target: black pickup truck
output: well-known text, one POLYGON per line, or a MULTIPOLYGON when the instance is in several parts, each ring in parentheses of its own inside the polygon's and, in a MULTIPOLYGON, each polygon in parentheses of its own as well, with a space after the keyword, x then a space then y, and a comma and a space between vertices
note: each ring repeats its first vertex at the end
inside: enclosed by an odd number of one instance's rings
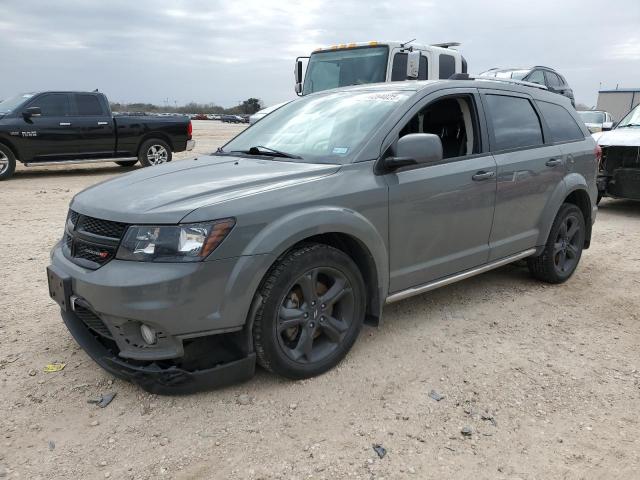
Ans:
POLYGON ((131 167, 139 161, 144 167, 171 161, 172 153, 193 149, 195 143, 192 139, 192 124, 187 116, 114 116, 111 112, 108 100, 104 94, 97 92, 48 92, 22 94, 0 102, 0 181, 13 176, 17 160, 27 166, 60 164, 85 163, 113 161, 124 167, 131 167))

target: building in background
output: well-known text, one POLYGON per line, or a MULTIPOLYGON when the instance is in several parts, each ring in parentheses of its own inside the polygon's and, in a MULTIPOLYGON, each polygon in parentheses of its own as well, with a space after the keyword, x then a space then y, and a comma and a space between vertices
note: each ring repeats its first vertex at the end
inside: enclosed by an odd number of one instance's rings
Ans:
POLYGON ((624 89, 604 90, 600 90, 599 93, 596 109, 609 112, 612 116, 614 122, 618 122, 633 108, 640 103, 640 88, 622 88, 624 89))

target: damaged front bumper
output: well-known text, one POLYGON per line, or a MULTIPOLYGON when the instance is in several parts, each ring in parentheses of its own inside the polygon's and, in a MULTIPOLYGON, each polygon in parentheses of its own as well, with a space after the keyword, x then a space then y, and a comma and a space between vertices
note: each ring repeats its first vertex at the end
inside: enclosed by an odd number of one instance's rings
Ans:
POLYGON ((222 387, 250 379, 255 374, 255 353, 250 353, 244 357, 221 362, 209 368, 199 369, 193 369, 181 368, 171 361, 145 362, 126 360, 118 356, 117 347, 111 345, 97 334, 90 330, 75 312, 62 310, 61 315, 68 329, 77 342, 95 362, 107 371, 117 377, 137 384, 150 393, 161 394, 187 394, 199 391, 222 387))

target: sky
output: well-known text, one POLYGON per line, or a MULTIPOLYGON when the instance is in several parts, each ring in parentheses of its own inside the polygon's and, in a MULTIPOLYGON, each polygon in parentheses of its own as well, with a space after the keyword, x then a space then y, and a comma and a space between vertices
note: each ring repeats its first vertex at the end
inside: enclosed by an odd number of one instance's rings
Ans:
POLYGON ((368 41, 405 41, 416 38, 416 43, 427 44, 454 41, 462 43, 460 49, 468 61, 470 73, 478 73, 492 67, 546 65, 558 69, 573 88, 577 102, 595 106, 599 88, 640 88, 640 0, 513 0, 509 1, 475 0, 406 0, 402 1, 318 0, 281 1, 271 0, 111 0, 107 1, 37 0, 0 0, 0 99, 21 92, 44 90, 101 90, 114 102, 148 102, 158 104, 213 103, 228 107, 250 97, 258 97, 266 106, 295 97, 293 72, 295 57, 307 55, 316 48, 341 43, 368 41))

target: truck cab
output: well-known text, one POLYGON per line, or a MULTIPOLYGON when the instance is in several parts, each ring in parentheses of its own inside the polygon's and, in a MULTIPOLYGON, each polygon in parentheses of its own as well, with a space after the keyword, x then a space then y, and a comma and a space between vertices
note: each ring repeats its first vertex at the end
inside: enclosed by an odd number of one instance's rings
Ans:
POLYGON ((467 63, 463 56, 455 49, 459 44, 455 42, 430 45, 420 45, 407 42, 373 42, 341 44, 315 50, 309 57, 297 57, 296 62, 295 75, 296 81, 295 90, 298 95, 305 95, 329 89, 352 85, 409 80, 424 80, 447 79, 454 73, 467 73, 467 63), (306 70, 303 78, 303 59, 308 59, 306 70))

